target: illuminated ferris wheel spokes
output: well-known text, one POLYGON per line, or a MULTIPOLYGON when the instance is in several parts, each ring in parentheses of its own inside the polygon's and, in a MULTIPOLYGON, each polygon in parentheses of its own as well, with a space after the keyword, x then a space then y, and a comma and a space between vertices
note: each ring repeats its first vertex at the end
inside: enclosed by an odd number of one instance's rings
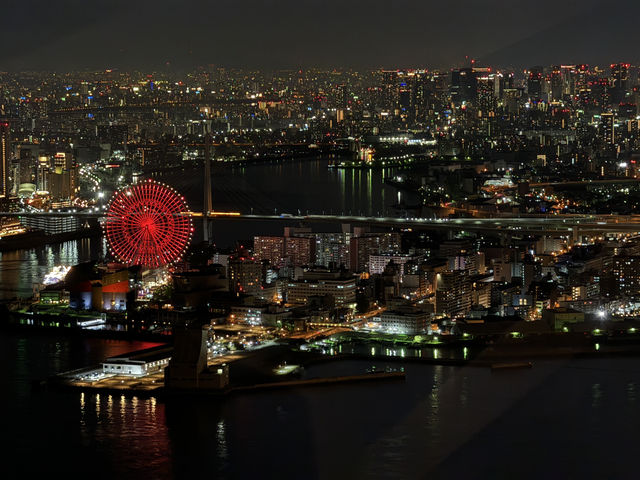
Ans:
POLYGON ((159 182, 149 180, 138 185, 128 187, 117 192, 110 202, 105 223, 105 233, 112 253, 123 263, 157 267, 171 263, 181 258, 189 244, 193 233, 193 225, 186 202, 175 190, 159 182))

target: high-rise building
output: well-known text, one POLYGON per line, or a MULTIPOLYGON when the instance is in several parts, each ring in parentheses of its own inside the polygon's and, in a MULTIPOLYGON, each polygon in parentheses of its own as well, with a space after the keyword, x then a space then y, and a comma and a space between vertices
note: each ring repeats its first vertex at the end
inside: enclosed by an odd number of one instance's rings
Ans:
POLYGON ((576 90, 576 86, 577 70, 575 65, 561 65, 562 87, 562 92, 563 96, 571 96, 575 95, 576 90))
POLYGON ((444 314, 452 317, 456 317, 464 315, 470 310, 472 301, 472 287, 469 275, 467 270, 455 270, 438 273, 436 277, 436 301, 435 308, 437 313, 444 314))
POLYGON ((7 197, 10 192, 9 177, 11 166, 11 130, 9 121, 5 120, 0 120, 0 196, 7 197))
POLYGON ((72 196, 71 181, 71 175, 69 171, 62 171, 59 173, 56 171, 51 171, 47 173, 47 182, 49 194, 54 202, 69 200, 72 196))
POLYGON ((562 100, 563 96, 563 90, 562 67, 560 66, 553 66, 550 77, 551 95, 551 99, 554 101, 558 101, 562 100))
POLYGON ((254 236, 254 254, 257 260, 268 260, 271 265, 278 267, 282 265, 284 253, 284 237, 280 236, 254 236))
POLYGON ((48 191, 48 173, 50 169, 49 165, 49 161, 48 157, 44 156, 39 156, 36 166, 36 182, 37 190, 42 191, 48 191))
POLYGON ((316 259, 316 265, 327 267, 333 266, 336 267, 343 267, 346 269, 351 269, 350 260, 350 247, 351 233, 347 232, 342 232, 338 233, 315 233, 316 247, 315 246, 316 259))
POLYGON ((605 143, 611 145, 615 144, 616 139, 615 136, 615 114, 608 112, 610 113, 603 113, 601 116, 601 134, 603 139, 605 143))
POLYGON ((258 236, 254 237, 254 254, 258 260, 268 260, 270 264, 277 267, 287 266, 309 266, 314 265, 316 248, 314 235, 309 232, 297 232, 296 229, 285 229, 285 236, 280 237, 276 236, 258 236))
POLYGON ((519 112, 520 105, 519 105, 522 94, 523 89, 509 88, 504 90, 504 106, 508 114, 517 115, 519 112))
POLYGON ((400 235, 397 233, 354 233, 350 241, 350 256, 351 254, 350 269, 354 272, 368 272, 370 256, 385 253, 396 252, 400 250, 400 235))
POLYGON ((255 294, 262 290, 262 279, 263 267, 261 263, 256 261, 254 257, 247 257, 243 252, 237 255, 229 258, 228 269, 229 291, 233 293, 255 294))
POLYGON ((482 117, 488 117, 493 116, 497 107, 497 98, 496 91, 500 91, 500 77, 493 74, 486 74, 477 76, 477 100, 479 112, 482 117))
POLYGON ((617 104, 623 102, 629 89, 629 70, 630 64, 626 63, 619 63, 615 64, 611 64, 610 87, 609 91, 612 104, 617 104))
POLYGON ((541 99, 543 92, 543 67, 539 66, 534 66, 529 69, 529 75, 527 84, 529 97, 532 99, 541 99))
POLYGON ((285 237, 284 252, 284 258, 292 266, 312 266, 315 262, 315 239, 311 234, 306 236, 293 236, 285 237))
POLYGON ((477 97, 477 81, 476 74, 472 68, 452 69, 451 76, 451 96, 454 103, 460 104, 464 102, 474 102, 477 97))
POLYGON ((397 106, 399 93, 398 88, 398 71, 394 70, 384 70, 381 72, 382 78, 382 86, 383 90, 382 95, 382 108, 394 112, 397 106))
POLYGON ((589 66, 585 64, 580 64, 582 65, 577 65, 576 70, 576 78, 575 87, 577 92, 588 89, 589 85, 589 77, 590 73, 589 70, 589 66))
POLYGON ((369 266, 369 274, 382 274, 391 262, 398 267, 399 276, 399 280, 402 284, 405 272, 405 264, 409 262, 416 263, 420 263, 423 259, 422 255, 417 255, 393 253, 391 254, 386 254, 370 255, 369 266))
POLYGON ((36 183, 36 175, 37 159, 41 152, 41 146, 38 144, 22 144, 17 147, 16 154, 18 166, 18 171, 14 181, 17 185, 14 185, 14 189, 17 193, 20 184, 29 183, 36 183))
POLYGON ((615 256, 613 262, 613 277, 619 294, 629 296, 640 296, 640 256, 633 255, 631 256, 615 256))

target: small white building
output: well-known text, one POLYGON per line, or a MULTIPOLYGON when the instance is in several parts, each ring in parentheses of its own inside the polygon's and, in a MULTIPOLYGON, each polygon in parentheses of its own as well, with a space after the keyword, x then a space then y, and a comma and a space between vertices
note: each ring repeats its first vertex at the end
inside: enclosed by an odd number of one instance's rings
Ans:
POLYGON ((171 357, 172 347, 163 345, 140 351, 133 352, 108 358, 102 364, 102 370, 104 374, 110 374, 132 376, 141 376, 156 372, 165 368, 168 364, 171 357))
POLYGON ((374 322, 379 324, 381 328, 384 332, 410 335, 424 333, 427 329, 429 322, 430 314, 424 311, 417 309, 400 309, 396 310, 388 310, 373 318, 374 322))

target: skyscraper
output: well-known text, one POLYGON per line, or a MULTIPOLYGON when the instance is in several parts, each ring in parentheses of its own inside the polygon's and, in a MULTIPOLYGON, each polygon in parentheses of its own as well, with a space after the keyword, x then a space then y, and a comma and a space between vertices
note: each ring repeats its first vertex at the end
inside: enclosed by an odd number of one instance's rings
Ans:
POLYGON ((608 112, 601 115, 601 132, 604 143, 611 145, 615 143, 616 140, 615 135, 615 116, 612 112, 608 112))
POLYGON ((477 78, 474 69, 470 68, 464 68, 460 69, 452 70, 451 75, 451 96, 454 101, 460 104, 463 102, 474 102, 477 97, 477 78))
POLYGON ((6 120, 0 120, 0 196, 7 197, 10 189, 9 182, 9 174, 11 166, 11 142, 10 123, 6 120))
POLYGON ((630 64, 625 63, 611 64, 610 89, 610 95, 612 104, 620 103, 624 101, 627 92, 629 88, 629 70, 630 64))
POLYGON ((553 66, 552 68, 550 80, 551 82, 551 92, 553 101, 558 101, 562 99, 563 95, 563 87, 562 70, 560 66, 553 66))
POLYGON ((543 67, 539 66, 535 66, 530 68, 529 72, 528 85, 528 93, 530 98, 535 99, 540 99, 542 95, 543 87, 542 89, 543 79, 543 67))

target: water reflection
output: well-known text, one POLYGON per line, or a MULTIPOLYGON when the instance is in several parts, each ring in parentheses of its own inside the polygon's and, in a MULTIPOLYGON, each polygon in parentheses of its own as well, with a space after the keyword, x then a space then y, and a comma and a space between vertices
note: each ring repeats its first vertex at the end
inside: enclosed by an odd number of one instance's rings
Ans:
POLYGON ((599 407, 602 403, 603 391, 602 387, 600 383, 594 383, 592 386, 591 390, 592 402, 592 407, 595 408, 599 407))
POLYGON ((627 397, 627 401, 632 404, 636 403, 637 397, 637 386, 635 382, 630 382, 629 384, 628 382, 626 389, 627 397))
MULTIPOLYGON (((0 335, 0 352, 9 353, 4 363, 11 409, 2 430, 11 441, 22 477, 42 476, 40 470, 70 470, 73 476, 85 475, 109 478, 182 478, 203 476, 202 472, 217 478, 256 478, 276 471, 283 478, 545 478, 544 472, 561 451, 570 461, 567 468, 585 465, 579 476, 586 478, 634 478, 633 450, 638 420, 636 372, 640 369, 638 358, 537 361, 535 368, 497 374, 487 368, 439 366, 407 361, 405 382, 364 382, 359 384, 273 391, 230 397, 221 402, 211 398, 166 401, 110 394, 42 392, 21 396, 21 384, 52 374, 52 357, 61 356, 61 365, 67 370, 96 362, 108 355, 145 346, 126 342, 71 341, 38 337, 24 339, 0 335), (15 379, 16 359, 27 365, 28 372, 15 379), (616 458, 616 463, 600 464, 591 458, 616 458), (532 450, 541 456, 540 462, 529 462, 532 450), (608 437, 620 438, 621 442, 600 442, 608 437), (567 443, 567 431, 579 441, 567 443), (521 474, 525 463, 532 474, 521 474), (494 451, 502 452, 497 462, 494 451)), ((323 362, 304 370, 307 377, 362 374, 374 364, 381 372, 389 363, 380 357, 385 348, 378 346, 378 355, 365 361, 323 362)), ((556 477, 568 478, 576 475, 562 471, 556 477)), ((5 478, 17 478, 19 474, 9 471, 5 478)), ((449 350, 440 348, 443 358, 449 350)), ((423 357, 431 358, 427 348, 423 357)))
POLYGON ((216 432, 217 443, 218 449, 218 456, 222 459, 226 459, 228 456, 226 430, 225 420, 220 420, 217 425, 216 432))
POLYGON ((155 398, 141 399, 136 397, 128 398, 122 395, 115 398, 111 395, 79 393, 81 421, 78 426, 85 444, 94 444, 97 450, 106 449, 115 462, 108 467, 115 473, 125 473, 129 476, 137 472, 145 479, 150 468, 161 477, 170 470, 169 457, 170 451, 163 404, 158 405, 155 398))
POLYGON ((103 258, 106 251, 106 244, 103 238, 87 238, 79 240, 61 243, 28 250, 22 250, 0 253, 0 299, 19 297, 23 298, 31 296, 33 292, 33 285, 40 282, 44 276, 56 265, 74 265, 78 263, 103 258))

